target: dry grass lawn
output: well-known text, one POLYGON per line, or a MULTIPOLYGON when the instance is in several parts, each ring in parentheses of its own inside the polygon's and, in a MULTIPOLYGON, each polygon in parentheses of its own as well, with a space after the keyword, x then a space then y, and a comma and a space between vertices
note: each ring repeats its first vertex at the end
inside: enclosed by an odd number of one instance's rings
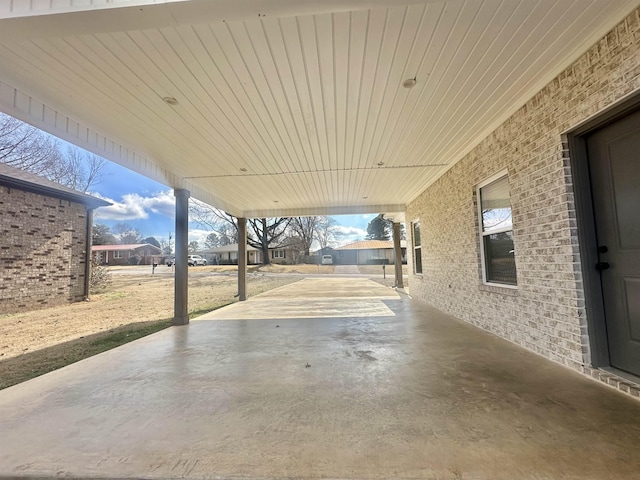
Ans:
MULTIPOLYGON (((92 295, 91 301, 34 311, 8 315, 0 315, 0 389, 9 386, 159 330, 169 326, 173 315, 173 275, 151 275, 147 273, 121 273, 113 272, 111 284, 104 292, 92 295)), ((206 269, 196 269, 197 275, 191 276, 189 282, 189 303, 190 315, 195 316, 236 301, 234 296, 237 292, 237 278, 232 272, 233 267, 228 267, 228 275, 206 275, 206 269)), ((281 277, 249 275, 247 288, 249 297, 295 281, 295 277, 281 277)))

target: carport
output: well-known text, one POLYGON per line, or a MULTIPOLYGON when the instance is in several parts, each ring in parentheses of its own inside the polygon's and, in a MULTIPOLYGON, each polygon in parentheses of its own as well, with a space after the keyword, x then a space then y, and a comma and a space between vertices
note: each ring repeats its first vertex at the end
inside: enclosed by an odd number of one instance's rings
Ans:
MULTIPOLYGON (((630 298, 619 310, 629 318, 606 318, 601 282, 622 270, 613 258, 615 241, 598 246, 593 211, 598 198, 585 158, 614 137, 640 140, 640 11, 637 0, 422 0, 408 4, 400 0, 186 0, 38 1, 0 1, 0 110, 174 188, 176 200, 175 328, 1 393, 3 462, 6 474, 165 477, 197 476, 387 478, 632 478, 638 475, 638 403, 588 379, 594 377, 637 398, 640 394, 640 356, 637 270, 628 274, 626 298, 616 279, 608 280, 607 299, 630 298), (441 311, 386 290, 355 298, 367 284, 315 295, 293 289, 247 301, 187 326, 187 211, 192 197, 238 216, 239 243, 245 243, 247 218, 374 213, 392 218, 398 252, 400 223, 406 221, 411 294, 441 311), (506 211, 497 232, 484 213, 506 211), (622 333, 608 338, 608 328, 622 324, 622 333), (488 266, 503 266, 503 276, 492 276, 488 266)), ((621 194, 630 248, 639 256, 637 155, 624 155, 621 194)), ((246 257, 239 249, 239 300, 245 300, 246 257)))
MULTIPOLYGON (((588 47, 638 5, 636 0, 602 0, 577 7, 569 0, 542 2, 481 2, 474 0, 404 2, 400 0, 344 1, 250 0, 190 1, 123 0, 89 2, 31 2, 0 2, 0 110, 174 188, 176 199, 176 254, 175 325, 187 323, 187 224, 189 198, 196 198, 239 217, 239 244, 246 238, 246 218, 358 213, 388 213, 397 236, 406 206, 588 47)), ((239 249, 239 298, 246 298, 246 254, 239 249)), ((403 282, 397 261, 397 282, 403 282)))
POLYGON ((568 479, 638 478, 640 463, 635 447, 640 441, 640 403, 529 352, 412 300, 392 289, 363 278, 309 278, 214 312, 180 327, 175 327, 0 392, 0 477, 155 478, 307 478, 568 479))

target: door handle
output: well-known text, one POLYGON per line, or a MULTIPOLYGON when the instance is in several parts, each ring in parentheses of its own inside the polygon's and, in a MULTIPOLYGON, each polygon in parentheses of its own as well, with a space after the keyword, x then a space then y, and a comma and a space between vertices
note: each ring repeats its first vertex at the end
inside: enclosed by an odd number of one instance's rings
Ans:
POLYGON ((599 271, 601 271, 606 270, 610 268, 610 264, 607 262, 597 262, 595 266, 595 268, 599 271))

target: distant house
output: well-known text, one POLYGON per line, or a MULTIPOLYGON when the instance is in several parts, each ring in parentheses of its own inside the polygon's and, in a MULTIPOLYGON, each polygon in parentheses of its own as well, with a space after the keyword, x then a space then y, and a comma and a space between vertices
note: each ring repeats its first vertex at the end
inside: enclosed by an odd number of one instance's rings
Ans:
POLYGON ((269 248, 269 253, 271 262, 277 264, 297 264, 303 261, 305 252, 301 241, 294 238, 286 239, 279 245, 269 248))
POLYGON ((333 263, 338 263, 338 253, 333 247, 327 246, 313 252, 311 257, 309 257, 309 263, 320 264, 322 261, 323 256, 331 255, 333 263))
MULTIPOLYGON (((199 254, 207 259, 208 264, 238 264, 238 243, 228 245, 217 247, 199 252, 199 254)), ((262 252, 258 249, 251 246, 247 245, 247 264, 258 264, 262 263, 262 252)))
POLYGON ((96 207, 111 205, 105 201, 63 186, 36 175, 0 163, 0 277, 0 312, 7 313, 37 309, 79 301, 88 297, 89 290, 92 213, 96 207))
POLYGON ((159 264, 162 259, 162 250, 154 245, 146 243, 144 244, 104 245, 96 245, 92 247, 92 253, 94 258, 99 265, 151 265, 154 263, 159 264))
MULTIPOLYGON (((368 264, 391 264, 395 263, 393 241, 369 240, 355 242, 335 249, 337 256, 337 262, 334 257, 334 263, 345 264, 363 265, 368 264)), ((401 240, 402 262, 406 264, 406 241, 401 240)))

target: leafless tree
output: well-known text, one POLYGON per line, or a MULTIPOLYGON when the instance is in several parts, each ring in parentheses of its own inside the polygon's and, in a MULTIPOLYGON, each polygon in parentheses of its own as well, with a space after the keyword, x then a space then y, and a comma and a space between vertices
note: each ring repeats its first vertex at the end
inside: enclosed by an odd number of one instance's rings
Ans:
POLYGON ((328 216, 323 216, 325 217, 320 217, 320 221, 316 225, 316 238, 320 246, 320 248, 324 248, 328 247, 330 242, 335 239, 335 228, 337 224, 336 220, 332 217, 328 216))
POLYGON ((86 152, 76 148, 68 148, 64 160, 63 164, 65 168, 62 177, 55 181, 80 191, 86 192, 93 186, 100 182, 101 173, 107 161, 96 155, 86 152))
POLYGON ((144 237, 141 232, 137 229, 126 223, 121 222, 116 224, 112 229, 112 232, 118 237, 120 244, 126 245, 137 244, 142 243, 144 237))
POLYGON ((248 230, 247 243, 252 246, 261 250, 264 258, 263 263, 270 264, 269 251, 269 246, 278 244, 285 235, 290 222, 290 218, 282 217, 270 218, 248 219, 248 230))
POLYGON ((59 141, 36 128, 7 115, 0 113, 0 162, 44 177, 68 187, 85 192, 98 182, 106 161, 98 156, 85 152, 78 148, 69 148, 63 155, 59 141))
POLYGON ((211 230, 219 236, 219 245, 226 245, 232 243, 237 243, 237 221, 234 217, 221 210, 215 208, 209 205, 194 199, 190 199, 189 204, 189 212, 190 220, 202 226, 211 230))
POLYGON ((0 161, 11 166, 29 171, 38 174, 43 174, 50 170, 54 164, 58 163, 61 158, 58 141, 46 135, 39 130, 5 114, 0 114, 0 161))
POLYGON ((316 238, 319 227, 324 217, 314 216, 310 216, 308 217, 295 217, 291 219, 290 228, 300 240, 301 246, 304 251, 304 255, 309 256, 311 246, 315 238, 316 238))
MULTIPOLYGON (((263 255, 263 262, 266 264, 270 263, 269 252, 269 247, 278 243, 285 235, 291 219, 284 217, 277 217, 275 218, 260 218, 247 220, 247 243, 254 248, 260 249, 263 255)), ((238 243, 238 235, 237 218, 223 211, 217 209, 209 205, 194 200, 190 202, 190 216, 193 221, 211 229, 214 232, 234 239, 234 243, 238 243)))

